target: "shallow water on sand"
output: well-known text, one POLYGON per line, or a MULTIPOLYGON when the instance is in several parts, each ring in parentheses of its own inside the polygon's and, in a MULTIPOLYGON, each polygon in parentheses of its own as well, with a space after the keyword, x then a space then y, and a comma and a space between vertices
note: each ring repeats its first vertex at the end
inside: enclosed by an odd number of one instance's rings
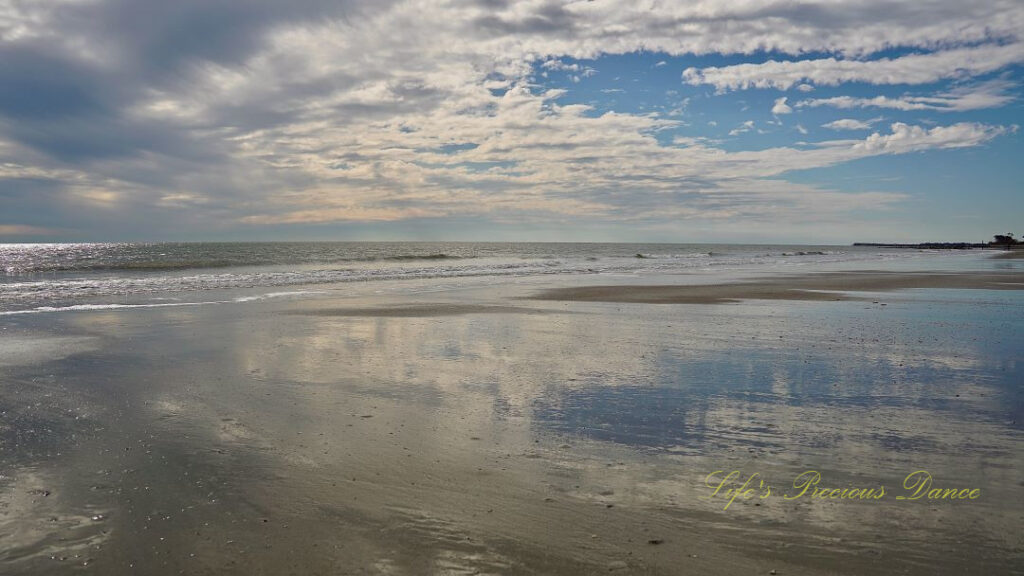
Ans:
POLYGON ((769 573, 1009 573, 1023 561, 1021 479, 1024 475, 1021 352, 1024 348, 1024 293, 1019 291, 909 290, 848 302, 755 301, 715 306, 543 302, 508 299, 532 292, 540 283, 399 293, 316 296, 221 306, 90 311, 0 318, 0 572, 7 574, 218 574, 402 574, 769 573), (818 470, 822 487, 886 488, 880 500, 786 499, 798 474, 818 470), (928 470, 936 487, 978 488, 981 497, 959 501, 897 500, 906 475, 928 470), (763 478, 773 492, 733 500, 705 486, 709 473, 734 471, 763 478))

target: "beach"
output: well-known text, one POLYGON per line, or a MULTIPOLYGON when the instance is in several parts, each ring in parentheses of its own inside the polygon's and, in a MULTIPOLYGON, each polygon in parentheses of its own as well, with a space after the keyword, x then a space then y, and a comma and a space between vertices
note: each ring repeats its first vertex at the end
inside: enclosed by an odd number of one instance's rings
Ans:
MULTIPOLYGON (((0 316, 0 568, 4 574, 938 574, 1010 574, 1024 563, 1022 483, 1024 476, 1024 376, 1024 266, 986 253, 843 259, 814 251, 763 266, 743 253, 721 266, 650 267, 648 249, 623 249, 612 266, 585 254, 547 275, 540 255, 519 274, 495 276, 465 255, 442 273, 398 273, 370 282, 361 263, 359 281, 290 283, 241 285, 238 275, 205 291, 162 293, 154 276, 101 277, 88 299, 44 301, 33 292, 0 316), (117 296, 128 278, 138 278, 139 292, 117 296)), ((213 282, 174 272, 175 287, 213 282)), ((33 290, 58 293, 78 277, 33 290)), ((676 261, 706 261, 687 253, 676 261)))

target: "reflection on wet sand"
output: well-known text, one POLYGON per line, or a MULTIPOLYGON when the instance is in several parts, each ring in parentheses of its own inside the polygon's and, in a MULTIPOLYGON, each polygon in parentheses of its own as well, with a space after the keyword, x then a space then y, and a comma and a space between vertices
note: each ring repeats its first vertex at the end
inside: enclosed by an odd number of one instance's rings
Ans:
POLYGON ((105 343, 75 353, 1 365, 3 413, 19 415, 3 429, 0 533, 5 573, 60 573, 84 568, 100 573, 354 573, 387 574, 778 573, 1004 573, 1021 561, 1019 481, 1024 472, 1020 432, 1020 292, 977 292, 936 301, 908 294, 886 302, 758 302, 721 306, 534 302, 526 315, 482 288, 411 304, 395 297, 260 303, 195 310, 67 314, 56 320, 19 319, 8 331, 52 331, 105 343), (704 483, 716 469, 758 473, 783 493, 801 471, 819 470, 825 486, 884 486, 895 491, 908 473, 927 469, 941 485, 979 487, 983 498, 964 502, 738 499, 726 511, 704 483), (470 313, 412 313, 467 306, 470 313), (309 314, 311 306, 344 314, 309 314))

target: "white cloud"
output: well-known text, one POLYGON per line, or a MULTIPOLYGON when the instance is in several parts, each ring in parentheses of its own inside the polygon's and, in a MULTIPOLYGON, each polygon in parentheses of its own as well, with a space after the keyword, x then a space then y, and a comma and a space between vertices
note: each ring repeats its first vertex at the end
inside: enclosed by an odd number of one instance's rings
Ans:
POLYGON ((771 60, 758 64, 746 63, 723 67, 687 68, 682 75, 684 82, 693 85, 710 84, 720 91, 756 88, 771 88, 787 90, 804 82, 832 86, 850 82, 859 82, 878 85, 905 84, 925 84, 952 78, 966 78, 996 71, 1012 64, 1024 62, 1024 43, 1016 42, 1007 44, 995 44, 946 50, 925 54, 913 54, 896 58, 884 58, 872 60, 845 60, 832 57, 812 60, 780 61, 771 60))
POLYGON ((735 136, 752 130, 755 124, 753 120, 747 120, 737 127, 729 132, 729 136, 735 136))
POLYGON ((828 106, 843 109, 876 107, 903 110, 931 110, 947 112, 961 111, 1001 107, 1016 99, 1011 92, 1017 85, 1007 80, 999 79, 972 86, 962 86, 931 96, 905 96, 894 98, 879 96, 868 98, 843 96, 821 99, 810 99, 796 103, 796 107, 813 107, 828 106))
POLYGON ((863 121, 852 119, 839 119, 822 125, 822 127, 828 128, 834 130, 866 130, 871 129, 871 124, 863 121))
POLYGON ((916 152, 933 149, 947 149, 979 146, 1001 135, 1014 131, 1013 127, 996 126, 977 123, 964 123, 926 128, 899 123, 894 123, 889 134, 874 133, 864 139, 832 140, 810 144, 805 148, 781 147, 752 151, 728 152, 702 147, 699 151, 694 147, 689 148, 689 153, 705 165, 704 174, 713 177, 738 177, 765 178, 793 171, 820 168, 871 156, 916 152))
POLYGON ((792 107, 786 104, 787 97, 782 97, 775 100, 774 104, 771 110, 772 114, 776 115, 789 114, 793 111, 792 107))
POLYGON ((948 126, 940 126, 929 129, 895 122, 891 128, 893 133, 886 135, 874 133, 865 140, 855 145, 854 149, 875 153, 880 152, 894 154, 918 151, 929 149, 947 149, 977 146, 1007 132, 1009 128, 972 123, 960 123, 948 126))

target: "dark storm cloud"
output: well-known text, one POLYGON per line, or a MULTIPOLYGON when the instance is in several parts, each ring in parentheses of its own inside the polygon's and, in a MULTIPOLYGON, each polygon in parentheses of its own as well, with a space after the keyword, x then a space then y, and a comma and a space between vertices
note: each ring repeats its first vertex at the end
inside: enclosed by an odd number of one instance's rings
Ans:
MULTIPOLYGON (((239 195, 238 187, 224 186, 205 173, 231 162, 231 149, 221 139, 234 125, 249 130, 292 122, 294 114, 283 105, 217 109, 209 129, 221 128, 219 136, 205 135, 198 127, 131 113, 134 106, 150 98, 153 90, 174 90, 186 85, 196 65, 213 63, 223 66, 238 66, 258 49, 268 29, 281 24, 311 22, 357 15, 358 3, 312 0, 298 2, 205 0, 163 1, 112 0, 59 6, 49 13, 42 32, 0 43, 0 136, 15 146, 1 160, 53 170, 86 170, 100 183, 111 178, 138 189, 120 200, 139 214, 143 203, 154 203, 160 192, 140 196, 142 189, 174 190, 197 185, 218 198, 204 207, 215 212, 219 202, 239 195)), ((65 209, 67 181, 6 179, 0 201, 4 218, 33 223, 45 214, 51 223, 63 227, 73 219, 65 209), (32 189, 31 199, 22 193, 32 189)), ((321 85, 294 87, 293 97, 304 97, 329 88, 321 85)), ((339 78, 333 82, 349 86, 353 81, 339 78)), ((376 2, 369 5, 378 8, 388 3, 376 2)))
POLYGON ((40 45, 0 45, 0 115, 29 122, 39 119, 62 118, 86 115, 107 114, 112 100, 101 76, 87 66, 69 59, 66 55, 40 45))
POLYGON ((165 79, 194 61, 207 61, 227 65, 242 63, 259 45, 266 30, 277 25, 350 17, 359 14, 360 5, 379 9, 391 5, 390 1, 361 2, 330 0, 301 0, 285 2, 277 0, 176 0, 108 0, 100 3, 80 5, 62 9, 55 22, 57 27, 90 37, 99 42, 110 42, 119 49, 120 63, 151 79, 165 79))
POLYGON ((189 67, 201 61, 236 66, 257 48, 265 31, 273 25, 342 16, 353 12, 353 4, 316 0, 297 2, 204 0, 166 1, 114 0, 63 6, 53 13, 47 36, 0 44, 0 117, 7 119, 5 137, 64 161, 112 157, 147 150, 170 154, 187 154, 190 144, 183 135, 167 135, 166 128, 145 120, 131 119, 125 112, 151 89, 181 84, 189 67), (84 58, 80 50, 95 51, 95 58, 84 58), (53 37, 69 40, 66 44, 54 43, 53 37))
POLYGON ((0 125, 6 138, 58 160, 72 162, 96 158, 114 157, 150 148, 166 137, 161 131, 136 125, 123 119, 123 110, 132 103, 133 97, 141 88, 124 78, 41 41, 0 45, 0 125))
POLYGON ((490 15, 479 17, 475 22, 476 27, 486 30, 490 30, 502 34, 533 34, 570 33, 577 23, 577 17, 565 9, 560 2, 549 2, 534 10, 532 13, 515 18, 490 15))

